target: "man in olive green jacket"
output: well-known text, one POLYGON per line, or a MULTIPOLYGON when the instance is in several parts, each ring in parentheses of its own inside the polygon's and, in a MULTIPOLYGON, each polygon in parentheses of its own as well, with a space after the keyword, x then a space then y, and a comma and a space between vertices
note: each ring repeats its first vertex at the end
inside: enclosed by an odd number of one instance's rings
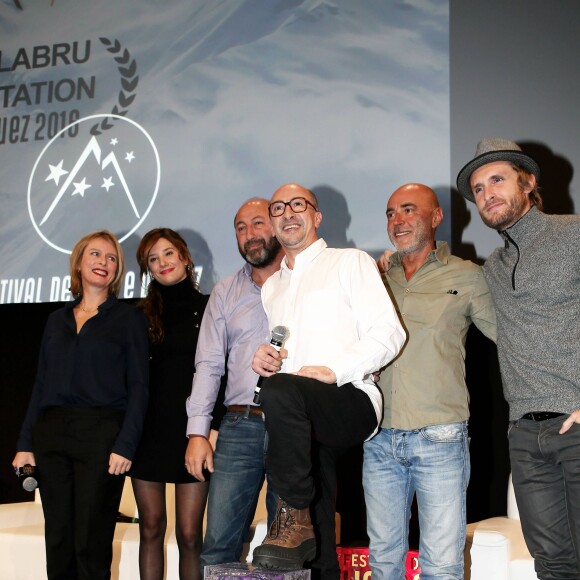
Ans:
POLYGON ((363 477, 370 542, 370 562, 375 580, 403 578, 412 498, 416 494, 419 511, 420 535, 419 558, 422 574, 431 577, 463 579, 463 553, 466 523, 466 493, 470 471, 467 425, 469 413, 464 361, 466 334, 472 321, 489 339, 496 340, 495 313, 491 297, 480 266, 451 255, 446 242, 435 242, 435 233, 444 216, 434 191, 422 184, 407 184, 396 190, 389 199, 386 212, 388 235, 398 251, 390 256, 385 278, 408 336, 408 341, 401 353, 381 374, 379 382, 384 398, 384 414, 380 432, 365 444, 363 477))

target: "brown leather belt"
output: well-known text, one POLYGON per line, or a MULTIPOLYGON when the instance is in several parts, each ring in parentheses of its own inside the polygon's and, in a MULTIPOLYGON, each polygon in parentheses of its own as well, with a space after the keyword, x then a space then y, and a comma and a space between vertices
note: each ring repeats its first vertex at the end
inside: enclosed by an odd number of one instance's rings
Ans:
POLYGON ((547 412, 531 412, 523 415, 521 418, 522 419, 530 420, 538 422, 559 417, 564 415, 563 413, 547 412))
POLYGON ((263 413, 260 407, 248 405, 231 405, 227 407, 227 412, 232 413, 237 413, 246 414, 254 416, 262 417, 263 413))

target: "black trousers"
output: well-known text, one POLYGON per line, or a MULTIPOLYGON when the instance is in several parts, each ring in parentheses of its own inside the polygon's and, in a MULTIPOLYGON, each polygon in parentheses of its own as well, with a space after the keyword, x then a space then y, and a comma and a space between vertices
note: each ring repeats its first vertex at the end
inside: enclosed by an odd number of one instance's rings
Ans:
POLYGON ((110 452, 121 426, 123 413, 115 410, 95 408, 55 408, 45 412, 33 429, 33 450, 41 478, 39 487, 45 519, 45 536, 48 580, 109 580, 112 557, 112 542, 125 476, 108 475, 108 467, 110 452))
POLYGON ((284 373, 279 373, 265 380, 260 395, 269 439, 267 457, 274 487, 281 498, 294 508, 300 509, 310 506, 317 540, 317 558, 312 564, 312 577, 337 580, 340 575, 336 551, 335 516, 336 482, 336 461, 341 453, 369 437, 377 425, 377 417, 368 395, 349 383, 339 387, 312 379, 284 373))
POLYGON ((580 425, 575 424, 563 435, 558 434, 566 416, 538 422, 522 419, 512 422, 509 429, 509 449, 514 488, 524 537, 535 562, 535 569, 539 578, 543 580, 568 580, 580 578, 580 425))

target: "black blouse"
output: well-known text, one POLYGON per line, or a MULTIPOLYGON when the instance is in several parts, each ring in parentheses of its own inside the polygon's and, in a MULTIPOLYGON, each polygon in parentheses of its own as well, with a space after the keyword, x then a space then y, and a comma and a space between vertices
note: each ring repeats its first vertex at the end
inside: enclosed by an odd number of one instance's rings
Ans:
POLYGON ((42 339, 37 374, 31 399, 21 431, 17 447, 17 451, 32 451, 32 429, 44 409, 51 407, 103 407, 125 411, 124 423, 111 452, 132 460, 140 438, 147 406, 149 373, 147 320, 143 313, 131 305, 119 301, 111 294, 106 301, 100 306, 96 315, 86 321, 78 334, 73 309, 80 299, 69 303, 49 316, 42 339))

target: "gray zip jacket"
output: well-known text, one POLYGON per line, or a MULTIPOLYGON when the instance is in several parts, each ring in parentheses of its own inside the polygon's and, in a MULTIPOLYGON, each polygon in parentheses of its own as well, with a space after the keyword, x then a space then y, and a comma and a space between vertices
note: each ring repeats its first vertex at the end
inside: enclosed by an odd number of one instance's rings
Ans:
POLYGON ((569 413, 580 408, 580 215, 545 215, 534 206, 513 226, 500 233, 506 245, 494 251, 484 265, 484 274, 489 286, 496 309, 498 329, 497 343, 504 394, 510 408, 510 420, 514 420, 529 412, 542 411, 569 413))

